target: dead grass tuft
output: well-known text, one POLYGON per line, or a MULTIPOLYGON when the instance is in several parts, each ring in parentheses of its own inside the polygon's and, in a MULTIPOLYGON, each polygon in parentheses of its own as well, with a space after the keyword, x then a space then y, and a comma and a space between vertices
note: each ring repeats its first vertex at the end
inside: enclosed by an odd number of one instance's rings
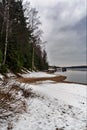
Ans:
POLYGON ((29 97, 31 94, 31 90, 29 89, 27 90, 23 89, 16 85, 13 85, 7 88, 2 89, 2 87, 0 87, 0 121, 4 119, 5 120, 7 120, 8 117, 12 117, 16 115, 14 114, 26 112, 27 110, 27 105, 25 99, 25 97, 29 97), (17 96, 19 92, 20 94, 21 92, 21 96, 17 96))
POLYGON ((22 88, 17 85, 12 85, 11 89, 13 92, 14 90, 16 94, 17 92, 21 91, 22 92, 22 96, 24 96, 26 98, 31 96, 32 94, 31 89, 28 89, 22 88))

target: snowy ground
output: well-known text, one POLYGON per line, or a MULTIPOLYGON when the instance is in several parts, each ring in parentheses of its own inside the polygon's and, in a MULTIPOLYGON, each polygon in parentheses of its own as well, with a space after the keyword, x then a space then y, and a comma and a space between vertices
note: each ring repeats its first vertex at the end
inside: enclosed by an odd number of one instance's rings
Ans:
POLYGON ((49 74, 42 72, 30 72, 26 74, 22 74, 22 77, 26 78, 31 77, 31 78, 34 77, 55 77, 55 75, 53 74, 49 74))
MULTIPOLYGON (((86 109, 86 103, 87 99, 86 94, 87 86, 83 85, 76 84, 60 83, 56 83, 48 81, 42 82, 41 84, 41 82, 37 84, 28 84, 20 83, 21 88, 24 87, 25 87, 25 89, 31 88, 33 93, 35 93, 35 96, 31 98, 27 99, 27 105, 28 103, 27 109, 27 113, 22 114, 20 115, 18 120, 17 121, 13 121, 13 129, 11 130, 56 130, 56 128, 61 128, 64 130, 87 130, 86 121, 87 120, 86 117, 87 116, 86 109)), ((33 73, 25 75, 25 77, 43 77, 47 76, 51 77, 51 75, 48 75, 44 73, 40 73, 40 71, 38 74, 34 72, 33 73)), ((5 126, 2 128, 0 128, 0 130, 7 130, 5 126)), ((19 84, 18 82, 14 84, 19 84)), ((53 74, 52 76, 54 76, 53 74)))
POLYGON ((0 76, 0 80, 3 80, 4 77, 1 73, 0 76))

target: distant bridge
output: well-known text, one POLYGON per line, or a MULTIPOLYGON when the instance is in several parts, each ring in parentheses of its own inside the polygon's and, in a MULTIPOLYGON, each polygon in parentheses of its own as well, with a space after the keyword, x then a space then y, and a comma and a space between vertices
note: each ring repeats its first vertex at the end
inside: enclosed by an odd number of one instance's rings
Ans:
POLYGON ((63 72, 67 70, 67 68, 65 67, 61 67, 53 66, 49 66, 48 69, 49 72, 54 72, 59 71, 63 71, 63 72))

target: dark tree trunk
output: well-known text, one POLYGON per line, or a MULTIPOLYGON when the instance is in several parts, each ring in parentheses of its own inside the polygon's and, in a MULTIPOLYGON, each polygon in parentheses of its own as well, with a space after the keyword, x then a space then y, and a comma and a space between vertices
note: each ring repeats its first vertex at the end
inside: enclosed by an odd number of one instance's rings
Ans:
MULTIPOLYGON (((5 14, 4 19, 4 23, 6 20, 6 31, 5 42, 4 55, 3 63, 4 65, 6 61, 7 49, 8 42, 9 28, 9 10, 10 4, 10 0, 8 0, 8 3, 6 3, 5 8, 4 16, 5 14)), ((3 30, 2 29, 2 31, 3 31, 3 30)))

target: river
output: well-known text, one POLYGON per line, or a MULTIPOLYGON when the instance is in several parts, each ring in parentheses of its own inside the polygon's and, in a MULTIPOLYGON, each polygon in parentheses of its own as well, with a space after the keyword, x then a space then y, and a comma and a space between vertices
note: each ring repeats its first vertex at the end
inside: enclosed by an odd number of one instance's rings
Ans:
POLYGON ((74 82, 87 84, 87 71, 73 70, 68 70, 64 72, 56 72, 56 74, 67 76, 67 77, 65 81, 67 81, 74 82))

